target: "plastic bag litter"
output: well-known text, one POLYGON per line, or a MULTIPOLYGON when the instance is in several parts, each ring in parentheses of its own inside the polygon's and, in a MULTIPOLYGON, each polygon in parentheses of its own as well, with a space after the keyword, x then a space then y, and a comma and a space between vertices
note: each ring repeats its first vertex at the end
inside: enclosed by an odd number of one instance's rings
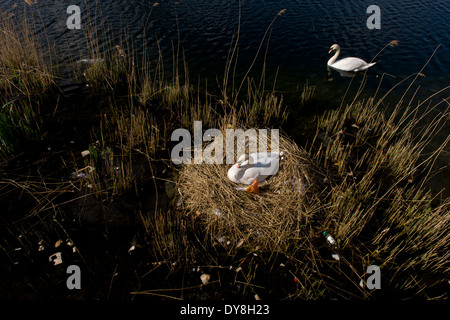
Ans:
POLYGON ((203 284, 204 284, 208 283, 211 277, 209 274, 202 274, 200 277, 201 280, 203 284))
POLYGON ((54 263, 55 266, 61 264, 63 262, 62 259, 61 252, 58 252, 50 256, 49 257, 49 261, 54 263))

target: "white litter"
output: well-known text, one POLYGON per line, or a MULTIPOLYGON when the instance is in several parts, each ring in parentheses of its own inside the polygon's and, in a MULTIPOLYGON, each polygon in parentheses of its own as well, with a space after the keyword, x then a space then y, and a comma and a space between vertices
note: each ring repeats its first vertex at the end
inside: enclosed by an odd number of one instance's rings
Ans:
POLYGON ((211 277, 209 274, 202 274, 200 277, 201 280, 203 284, 204 284, 208 283, 211 277))
POLYGON ((63 262, 62 259, 61 255, 62 253, 60 252, 58 252, 54 254, 49 257, 49 261, 54 263, 55 266, 61 264, 63 262))
POLYGON ((39 246, 38 251, 44 251, 45 249, 45 247, 43 245, 44 241, 41 239, 38 243, 39 246))
POLYGON ((98 58, 94 59, 82 59, 76 62, 79 64, 83 63, 84 64, 91 64, 95 63, 104 62, 104 59, 98 58))
POLYGON ((213 213, 220 218, 224 217, 223 211, 220 209, 215 209, 214 208, 213 213))
POLYGON ((180 195, 180 197, 177 202, 177 204, 176 204, 179 209, 182 205, 182 201, 183 195, 180 188, 177 189, 177 190, 180 195))

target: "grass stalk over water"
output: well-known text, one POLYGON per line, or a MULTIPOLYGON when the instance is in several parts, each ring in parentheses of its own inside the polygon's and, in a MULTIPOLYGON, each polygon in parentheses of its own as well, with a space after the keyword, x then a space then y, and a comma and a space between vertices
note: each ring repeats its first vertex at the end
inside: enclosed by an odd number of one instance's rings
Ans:
POLYGON ((41 96, 54 85, 54 76, 51 69, 45 60, 45 55, 38 40, 35 35, 29 21, 25 18, 19 22, 15 21, 5 13, 1 13, 0 20, 0 32, 2 35, 0 43, 0 91, 4 93, 3 98, 3 103, 21 96, 30 99, 41 96))

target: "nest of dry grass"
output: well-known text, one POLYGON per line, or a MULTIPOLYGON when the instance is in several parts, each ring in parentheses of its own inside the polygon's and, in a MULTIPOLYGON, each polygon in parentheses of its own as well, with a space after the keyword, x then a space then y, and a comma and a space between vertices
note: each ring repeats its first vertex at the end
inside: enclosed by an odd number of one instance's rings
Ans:
POLYGON ((221 164, 196 164, 184 165, 180 172, 178 184, 182 197, 183 210, 201 220, 204 226, 208 240, 221 243, 229 250, 244 247, 254 251, 256 247, 263 251, 279 251, 292 254, 292 249, 298 250, 314 235, 312 223, 314 219, 314 205, 323 177, 309 158, 307 153, 301 149, 292 141, 280 135, 279 142, 279 149, 283 154, 280 160, 278 173, 259 184, 259 194, 254 194, 235 189, 243 186, 230 181, 227 176, 227 172, 231 165, 221 164))

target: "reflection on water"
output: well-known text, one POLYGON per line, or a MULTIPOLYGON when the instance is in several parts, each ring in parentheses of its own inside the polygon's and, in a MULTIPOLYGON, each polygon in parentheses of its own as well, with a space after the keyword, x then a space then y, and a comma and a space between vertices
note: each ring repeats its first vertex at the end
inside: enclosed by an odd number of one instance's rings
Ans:
MULTIPOLYGON (((407 1, 376 1, 381 10, 381 30, 369 30, 366 25, 368 2, 360 0, 352 1, 300 1, 292 0, 270 1, 219 1, 215 0, 161 1, 158 6, 154 6, 155 1, 128 0, 118 1, 109 0, 81 1, 82 25, 87 30, 91 24, 111 32, 113 42, 124 42, 123 33, 126 29, 127 36, 139 52, 145 35, 146 45, 159 39, 163 51, 171 55, 172 42, 177 42, 179 38, 189 66, 199 74, 214 75, 223 70, 233 36, 236 37, 239 19, 239 7, 241 7, 241 16, 239 58, 243 66, 252 61, 267 27, 280 10, 286 9, 285 13, 277 19, 263 47, 270 41, 266 59, 272 70, 280 67, 280 75, 287 74, 294 79, 302 80, 324 74, 330 45, 337 42, 342 48, 342 56, 357 56, 369 62, 390 40, 398 39, 400 45, 381 54, 377 59, 376 73, 388 72, 400 78, 419 71, 439 44, 440 48, 426 69, 427 77, 434 77, 442 86, 449 82, 450 50, 450 32, 447 21, 450 11, 449 2, 435 0, 407 1)), ((39 32, 43 33, 56 43, 63 59, 68 57, 68 50, 79 51, 84 39, 83 32, 66 29, 67 7, 74 1, 38 1, 37 7, 13 0, 3 0, 0 8, 19 15, 25 10, 38 16, 39 32)))
MULTIPOLYGON (((342 47, 341 57, 354 56, 369 61, 390 41, 398 39, 399 45, 394 48, 389 47, 376 58, 377 63, 369 72, 367 90, 376 90, 383 76, 382 89, 387 90, 409 75, 419 72, 438 46, 438 50, 422 72, 426 76, 418 78, 416 84, 422 87, 415 97, 422 99, 450 84, 450 29, 447 24, 450 13, 450 2, 437 0, 399 1, 378 0, 376 4, 381 8, 381 29, 367 29, 366 22, 369 15, 366 11, 371 2, 361 0, 345 1, 328 0, 320 1, 281 0, 277 1, 261 0, 224 1, 212 0, 159 1, 126 0, 79 1, 82 14, 82 31, 66 29, 67 7, 74 3, 70 0, 38 1, 37 5, 31 6, 16 0, 1 0, 0 9, 20 17, 24 11, 36 18, 37 32, 52 44, 58 55, 60 63, 70 61, 73 55, 86 59, 90 58, 85 43, 85 32, 95 26, 97 30, 107 32, 113 45, 129 43, 139 52, 146 46, 157 54, 155 43, 159 41, 161 51, 168 57, 172 56, 174 47, 179 43, 185 60, 194 79, 212 79, 221 78, 232 42, 237 38, 239 29, 239 57, 237 71, 244 73, 251 64, 260 46, 261 50, 253 70, 255 75, 260 75, 263 60, 266 56, 265 72, 269 81, 277 74, 277 89, 282 92, 296 91, 307 81, 318 88, 315 93, 331 99, 340 99, 352 79, 341 77, 335 71, 329 78, 326 63, 329 58, 328 51, 331 44, 336 43, 342 47), (265 42, 261 43, 269 25, 277 15, 276 21, 266 35, 265 42), (281 9, 287 9, 283 15, 277 16, 281 9)), ((355 79, 353 84, 357 87, 361 79, 355 79)), ((445 98, 438 95, 435 100, 445 98)), ((445 165, 449 164, 448 160, 443 160, 445 165)), ((108 48, 100 44, 101 49, 108 48)))

